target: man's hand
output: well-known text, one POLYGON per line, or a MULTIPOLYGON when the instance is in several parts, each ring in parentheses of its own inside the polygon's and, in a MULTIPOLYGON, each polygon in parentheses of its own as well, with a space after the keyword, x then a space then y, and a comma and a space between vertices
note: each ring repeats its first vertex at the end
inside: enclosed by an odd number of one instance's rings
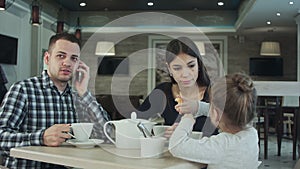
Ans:
POLYGON ((88 84, 90 77, 90 72, 89 68, 84 62, 80 61, 79 60, 78 68, 74 71, 76 71, 76 74, 80 74, 79 80, 77 76, 76 79, 74 82, 75 87, 80 97, 82 97, 87 90, 88 88, 88 84))
POLYGON ((68 134, 67 134, 70 130, 70 124, 56 124, 52 126, 45 130, 45 132, 43 136, 43 141, 46 146, 58 146, 62 144, 65 140, 70 138, 71 136, 68 134))

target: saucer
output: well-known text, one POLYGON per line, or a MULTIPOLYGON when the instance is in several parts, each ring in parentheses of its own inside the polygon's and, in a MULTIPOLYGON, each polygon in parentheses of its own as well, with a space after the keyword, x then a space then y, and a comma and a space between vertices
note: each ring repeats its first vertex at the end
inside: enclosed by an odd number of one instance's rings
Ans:
POLYGON ((79 148, 91 148, 95 147, 95 146, 100 144, 104 142, 104 140, 98 139, 89 139, 89 140, 85 142, 80 142, 75 140, 77 139, 70 139, 72 140, 67 140, 66 142, 79 148))

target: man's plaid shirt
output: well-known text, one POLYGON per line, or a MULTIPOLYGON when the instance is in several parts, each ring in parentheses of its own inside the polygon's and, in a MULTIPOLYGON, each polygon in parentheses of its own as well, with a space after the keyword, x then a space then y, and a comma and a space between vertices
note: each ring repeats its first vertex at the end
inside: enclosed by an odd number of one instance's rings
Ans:
POLYGON ((93 136, 97 138, 103 138, 103 131, 102 127, 107 120, 109 120, 107 113, 91 94, 90 92, 85 93, 81 98, 68 86, 63 93, 60 93, 54 84, 50 79, 46 71, 44 71, 41 77, 34 77, 16 83, 10 88, 3 101, 0 110, 0 149, 3 153, 5 166, 12 168, 47 168, 52 166, 49 164, 33 161, 9 157, 10 148, 24 146, 39 146, 43 145, 43 135, 46 129, 55 124, 70 124, 76 122, 94 122, 94 126, 93 136))

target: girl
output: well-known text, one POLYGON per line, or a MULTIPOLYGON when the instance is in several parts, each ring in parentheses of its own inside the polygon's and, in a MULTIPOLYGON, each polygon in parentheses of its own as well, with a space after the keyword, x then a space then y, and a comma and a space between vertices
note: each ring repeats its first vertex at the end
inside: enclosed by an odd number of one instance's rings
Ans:
MULTIPOLYGON (((252 80, 247 75, 241 74, 232 74, 218 80, 212 87, 211 92, 209 113, 212 123, 222 131, 220 134, 209 137, 203 137, 199 140, 192 139, 188 137, 189 134, 195 121, 194 116, 190 113, 185 113, 181 120, 178 126, 175 130, 170 139, 169 150, 174 156, 188 160, 206 164, 208 169, 255 169, 259 166, 258 157, 259 150, 258 145, 258 137, 256 129, 252 127, 251 122, 254 117, 256 101, 256 89, 254 88, 252 80)), ((199 103, 201 112, 205 115, 208 111, 208 103, 199 103)), ((176 107, 180 112, 180 103, 176 107)))

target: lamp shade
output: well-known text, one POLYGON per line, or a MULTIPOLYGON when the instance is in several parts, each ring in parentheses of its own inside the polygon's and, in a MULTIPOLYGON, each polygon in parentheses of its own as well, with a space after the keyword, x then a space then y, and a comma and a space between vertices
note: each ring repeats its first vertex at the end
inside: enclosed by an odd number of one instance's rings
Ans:
POLYGON ((200 41, 195 41, 195 43, 199 51, 201 56, 205 55, 205 46, 204 42, 200 41))
POLYGON ((32 6, 32 25, 36 25, 36 26, 40 24, 39 19, 39 6, 32 6))
POLYGON ((100 41, 98 42, 97 43, 95 53, 95 55, 108 56, 114 56, 115 54, 115 49, 114 44, 113 42, 105 41, 100 41))
POLYGON ((0 0, 0 11, 7 10, 11 5, 12 7, 12 4, 16 1, 14 0, 0 0))
POLYGON ((263 42, 262 42, 260 51, 260 55, 267 56, 279 56, 281 55, 280 46, 279 42, 267 41, 263 42))
POLYGON ((75 33, 76 38, 80 40, 81 40, 81 29, 79 17, 77 19, 77 23, 75 33))
POLYGON ((76 29, 75 34, 76 38, 80 40, 81 40, 81 29, 77 28, 79 29, 76 29))
POLYGON ((40 10, 41 7, 38 1, 37 0, 33 0, 35 1, 32 1, 31 8, 31 24, 35 26, 39 26, 41 24, 40 19, 40 12, 41 8, 40 10))
POLYGON ((64 32, 64 22, 62 21, 57 21, 56 33, 60 33, 64 32))

